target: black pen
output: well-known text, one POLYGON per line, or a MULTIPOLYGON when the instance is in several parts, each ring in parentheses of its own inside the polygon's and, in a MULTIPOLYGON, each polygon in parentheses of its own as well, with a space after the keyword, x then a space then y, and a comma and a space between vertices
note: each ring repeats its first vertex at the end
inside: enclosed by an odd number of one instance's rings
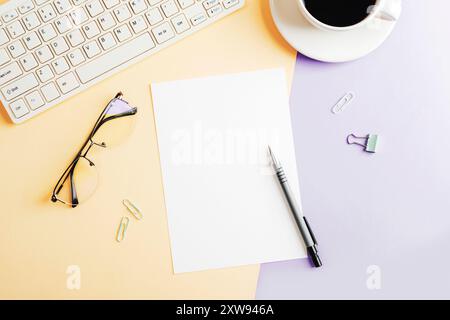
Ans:
POLYGON ((320 258, 318 254, 317 246, 317 242, 308 222, 306 218, 302 215, 293 195, 289 185, 285 174, 280 162, 275 156, 269 145, 269 151, 276 174, 292 213, 298 228, 300 232, 307 250, 308 255, 314 267, 321 267, 322 263, 320 258))

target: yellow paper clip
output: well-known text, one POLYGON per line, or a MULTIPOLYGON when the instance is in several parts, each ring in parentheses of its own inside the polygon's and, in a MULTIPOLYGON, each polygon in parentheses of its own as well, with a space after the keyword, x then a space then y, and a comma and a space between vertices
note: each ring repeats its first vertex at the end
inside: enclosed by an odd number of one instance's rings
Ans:
POLYGON ((117 229, 116 240, 118 242, 120 242, 124 240, 126 231, 129 223, 129 218, 124 216, 121 220, 119 226, 118 231, 117 229))
POLYGON ((127 199, 123 200, 123 202, 124 205, 127 209, 136 219, 141 220, 143 217, 143 215, 139 209, 132 203, 127 199))

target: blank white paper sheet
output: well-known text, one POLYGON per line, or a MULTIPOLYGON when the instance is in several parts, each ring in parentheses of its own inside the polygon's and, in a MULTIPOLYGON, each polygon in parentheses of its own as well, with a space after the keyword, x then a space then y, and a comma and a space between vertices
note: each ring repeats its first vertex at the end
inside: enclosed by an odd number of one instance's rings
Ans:
POLYGON ((288 99, 286 76, 282 69, 261 71, 153 84, 152 92, 170 237, 174 272, 179 273, 277 261, 306 257, 306 252, 300 236, 269 161, 267 148, 269 144, 282 162, 293 190, 300 200, 294 147, 288 99))

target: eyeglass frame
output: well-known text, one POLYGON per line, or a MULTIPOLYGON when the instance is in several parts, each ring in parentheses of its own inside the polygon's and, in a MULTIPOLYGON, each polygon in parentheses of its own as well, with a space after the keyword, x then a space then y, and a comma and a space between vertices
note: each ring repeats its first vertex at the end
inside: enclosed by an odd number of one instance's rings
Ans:
POLYGON ((115 97, 111 100, 103 110, 85 142, 70 164, 63 173, 59 179, 53 190, 51 198, 51 202, 60 202, 64 204, 69 205, 73 208, 77 207, 79 204, 75 184, 73 177, 74 171, 79 160, 83 158, 88 161, 90 166, 95 166, 94 162, 87 158, 86 156, 93 146, 98 146, 104 148, 108 147, 104 141, 100 144, 93 141, 95 134, 103 124, 111 120, 127 116, 134 116, 137 112, 137 108, 133 107, 128 111, 106 118, 108 110, 114 100, 119 99, 125 102, 122 98, 122 92, 118 92, 115 97), (70 184, 72 201, 69 203, 59 198, 57 196, 70 176, 70 184))

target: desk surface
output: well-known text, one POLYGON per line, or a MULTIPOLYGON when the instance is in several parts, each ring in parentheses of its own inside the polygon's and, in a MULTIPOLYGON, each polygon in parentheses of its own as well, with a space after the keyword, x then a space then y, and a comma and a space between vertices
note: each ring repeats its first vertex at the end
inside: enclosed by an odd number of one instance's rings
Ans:
MULTIPOLYGON (((0 169, 1 230, 0 235, 0 298, 254 298, 259 266, 219 270, 173 276, 169 241, 149 86, 150 82, 284 66, 290 75, 295 57, 294 52, 285 45, 272 24, 266 0, 247 0, 246 8, 155 56, 131 67, 61 105, 20 126, 11 125, 4 110, 0 110, 0 153, 3 157, 0 169), (140 108, 137 128, 126 144, 94 155, 101 174, 101 183, 93 199, 75 211, 49 203, 50 191, 105 103, 117 90, 122 90, 129 101, 140 108), (118 245, 114 240, 114 233, 121 216, 126 214, 120 202, 124 198, 130 198, 141 206, 146 216, 142 222, 132 221, 126 241, 118 245), (78 265, 81 269, 81 290, 68 290, 66 270, 69 265, 78 265), (216 41, 218 33, 224 41, 216 41)), ((337 127, 323 127, 325 133, 313 140, 303 134, 316 119, 316 130, 325 124, 319 121, 328 115, 329 106, 312 113, 305 108, 305 97, 319 97, 323 103, 344 91, 357 88, 358 99, 364 103, 364 93, 379 96, 379 90, 392 86, 402 95, 388 94, 392 107, 402 104, 402 111, 414 100, 413 116, 384 111, 389 124, 396 122, 414 133, 414 128, 429 130, 424 124, 436 122, 436 114, 418 112, 417 104, 441 106, 433 110, 444 116, 439 124, 443 125, 450 116, 442 106, 450 101, 448 93, 449 76, 448 54, 450 47, 444 36, 450 28, 446 13, 450 7, 446 0, 438 0, 434 6, 425 3, 404 1, 404 11, 400 23, 389 40, 376 52, 360 61, 333 66, 310 61, 302 57, 298 59, 292 99, 292 112, 300 169, 300 177, 304 208, 320 238, 326 270, 313 276, 305 260, 262 265, 256 298, 323 298, 448 297, 448 266, 449 220, 444 214, 439 221, 426 220, 425 224, 431 232, 429 241, 404 242, 402 237, 393 238, 401 253, 394 258, 375 246, 363 257, 382 268, 382 290, 367 290, 366 260, 353 268, 339 262, 339 252, 327 243, 337 243, 336 239, 351 241, 354 233, 339 239, 330 226, 343 227, 348 233, 355 225, 342 223, 338 215, 328 216, 318 211, 317 202, 344 208, 340 201, 341 191, 330 198, 319 198, 340 189, 341 185, 335 181, 325 188, 319 188, 314 182, 318 174, 325 179, 317 165, 317 154, 329 157, 330 153, 322 148, 321 142, 327 142, 326 128, 332 131, 337 127), (360 83, 366 69, 387 71, 365 85, 360 83), (440 257, 438 265, 430 268, 430 259, 440 257), (330 88, 325 96, 319 88, 330 88), (402 263, 397 263, 409 254, 410 258, 402 263), (321 84, 327 77, 330 85, 321 84)), ((433 170, 425 171, 426 162, 413 162, 407 167, 412 171, 422 164, 423 178, 432 185, 425 199, 434 205, 427 207, 420 202, 425 213, 429 207, 434 214, 448 210, 449 173, 444 163, 450 161, 448 134, 444 133, 438 143, 425 144, 421 150, 434 152, 433 170)), ((350 107, 360 115, 353 117, 350 109, 339 129, 365 131, 371 124, 358 102, 350 107)), ((391 126, 378 124, 384 131, 379 133, 388 138, 386 148, 395 138, 395 145, 402 146, 404 128, 400 127, 395 134, 391 126)), ((412 202, 406 206, 394 205, 399 210, 411 209, 416 220, 412 222, 409 237, 414 239, 414 232, 421 222, 412 202)), ((357 252, 362 252, 374 242, 369 239, 354 247, 357 252)), ((335 151, 353 154, 358 151, 339 145, 335 151)), ((409 199, 407 194, 391 188, 395 194, 402 199, 409 199)), ((410 143, 397 150, 405 157, 407 147, 416 148, 410 143)), ((423 138, 436 139, 436 131, 430 130, 423 138)), ((358 169, 367 166, 366 159, 358 163, 358 169)), ((343 168, 351 168, 356 162, 345 163, 343 168)), ((386 210, 396 199, 384 203, 386 210)), ((375 107, 380 104, 368 101, 369 105, 375 107)), ((377 235, 377 229, 371 229, 372 235, 377 235)), ((359 194, 358 188, 348 189, 359 194)), ((375 200, 370 194, 364 199, 375 200)), ((376 116, 380 122, 385 116, 376 116)))
POLYGON ((295 52, 286 45, 276 31, 269 13, 268 1, 248 0, 245 8, 183 41, 121 72, 34 119, 18 126, 10 123, 4 110, 0 110, 0 152, 2 156, 0 194, 0 262, 0 298, 253 298, 259 269, 257 265, 230 269, 178 275, 173 275, 154 121, 151 102, 149 84, 153 82, 277 67, 285 67, 290 80, 295 62, 295 52), (110 150, 102 150, 93 156, 100 172, 100 184, 93 198, 85 204, 74 210, 50 203, 49 198, 54 184, 84 139, 104 105, 119 90, 123 91, 127 100, 140 109, 136 130, 126 143, 110 150), (125 198, 131 199, 140 206, 145 216, 142 222, 131 221, 125 241, 119 244, 113 239, 121 216, 127 214, 120 201, 125 198), (68 265, 78 265, 81 271, 81 290, 68 290, 66 286, 68 265))
POLYGON ((450 27, 448 16, 450 4, 447 0, 436 0, 432 2, 404 0, 402 18, 393 33, 383 46, 367 57, 355 62, 333 65, 315 62, 300 56, 297 62, 291 100, 292 115, 304 211, 315 231, 324 265, 321 270, 312 270, 304 260, 262 265, 256 298, 338 299, 450 298, 450 280, 448 273, 450 266, 450 201, 449 197, 450 183, 450 72, 448 31, 450 27), (352 132, 363 135, 371 133, 380 133, 380 148, 377 154, 367 154, 358 147, 346 145, 345 137, 352 132), (334 116, 330 111, 333 104, 347 91, 354 91, 357 96, 344 112, 334 116))

